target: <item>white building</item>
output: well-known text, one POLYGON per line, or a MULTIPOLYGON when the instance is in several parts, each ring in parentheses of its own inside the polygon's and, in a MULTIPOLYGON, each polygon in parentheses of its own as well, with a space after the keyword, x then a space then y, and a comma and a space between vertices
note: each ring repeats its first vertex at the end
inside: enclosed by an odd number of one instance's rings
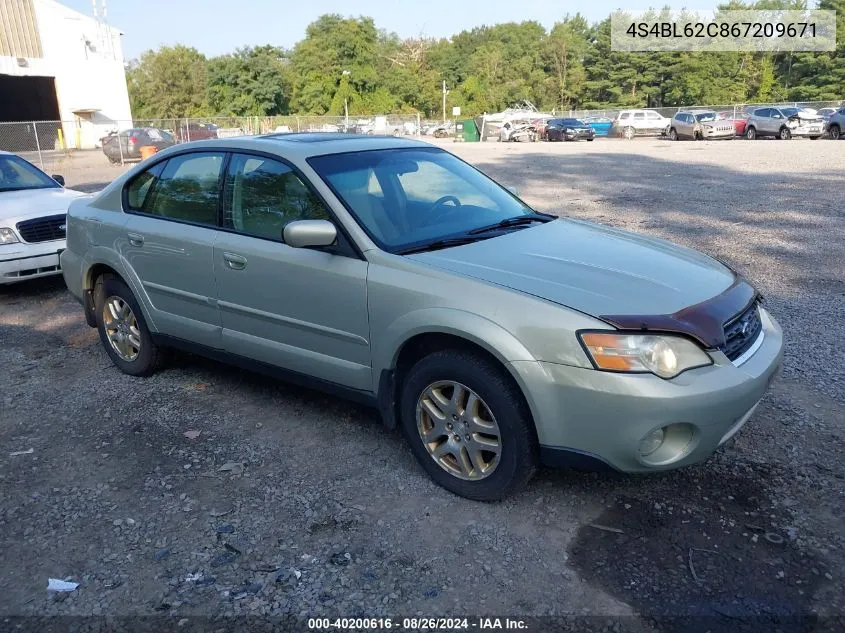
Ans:
POLYGON ((120 31, 106 24, 103 5, 98 8, 96 18, 72 10, 52 0, 0 0, 0 149, 23 150, 35 147, 7 147, 23 143, 34 134, 18 131, 13 136, 2 122, 37 122, 26 127, 36 129, 40 150, 63 146, 80 149, 96 147, 99 138, 118 127, 125 128, 131 120, 120 31), (50 125, 39 121, 62 121, 50 125))

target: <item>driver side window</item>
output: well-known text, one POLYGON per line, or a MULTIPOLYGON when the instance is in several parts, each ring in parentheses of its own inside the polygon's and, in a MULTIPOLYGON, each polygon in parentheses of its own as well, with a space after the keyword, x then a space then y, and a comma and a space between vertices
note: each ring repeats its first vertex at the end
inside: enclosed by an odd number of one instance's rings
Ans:
MULTIPOLYGON (((429 207, 448 195, 450 199, 455 197, 461 205, 472 205, 496 210, 499 206, 487 195, 475 188, 470 186, 458 176, 445 168, 431 161, 419 161, 417 171, 398 174, 398 179, 401 186, 409 203, 423 204, 429 207)), ((454 202, 444 202, 444 204, 453 206, 454 202)))

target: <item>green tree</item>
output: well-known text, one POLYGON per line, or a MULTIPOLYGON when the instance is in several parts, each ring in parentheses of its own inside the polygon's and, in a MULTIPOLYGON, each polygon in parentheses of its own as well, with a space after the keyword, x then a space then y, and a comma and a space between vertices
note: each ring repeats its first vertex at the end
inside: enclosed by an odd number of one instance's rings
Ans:
POLYGON ((177 118, 206 115, 210 111, 206 99, 206 57, 193 48, 177 45, 172 47, 162 47, 156 51, 148 51, 142 54, 140 60, 130 63, 127 73, 127 83, 133 116, 137 118, 177 118))
POLYGON ((258 47, 238 49, 235 53, 214 58, 207 63, 207 100, 210 107, 215 113, 236 116, 262 116, 284 114, 288 112, 292 80, 290 64, 284 50, 267 45, 258 47))

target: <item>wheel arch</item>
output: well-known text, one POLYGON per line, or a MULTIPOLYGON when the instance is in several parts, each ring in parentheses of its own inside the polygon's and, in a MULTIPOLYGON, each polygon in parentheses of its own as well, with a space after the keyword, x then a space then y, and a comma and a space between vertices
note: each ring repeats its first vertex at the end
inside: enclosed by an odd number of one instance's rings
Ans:
POLYGON ((535 360, 529 351, 510 333, 497 324, 482 317, 455 310, 430 309, 406 315, 386 331, 383 340, 388 341, 387 347, 374 349, 373 360, 374 377, 377 382, 377 399, 384 424, 390 428, 397 426, 399 393, 404 376, 413 364, 426 355, 446 349, 469 351, 487 359, 502 369, 519 390, 533 419, 533 412, 520 377, 510 365, 510 361, 535 360))

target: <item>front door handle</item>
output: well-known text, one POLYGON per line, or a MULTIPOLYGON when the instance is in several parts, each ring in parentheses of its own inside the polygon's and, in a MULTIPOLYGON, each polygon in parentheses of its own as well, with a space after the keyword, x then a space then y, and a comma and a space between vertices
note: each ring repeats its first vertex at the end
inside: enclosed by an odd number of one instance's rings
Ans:
POLYGON ((130 244, 134 246, 139 247, 143 246, 144 242, 144 238, 142 235, 134 233, 128 233, 127 237, 130 244))
POLYGON ((229 268, 235 270, 242 270, 246 267, 247 261, 245 257, 232 253, 224 252, 223 255, 224 260, 229 268))

